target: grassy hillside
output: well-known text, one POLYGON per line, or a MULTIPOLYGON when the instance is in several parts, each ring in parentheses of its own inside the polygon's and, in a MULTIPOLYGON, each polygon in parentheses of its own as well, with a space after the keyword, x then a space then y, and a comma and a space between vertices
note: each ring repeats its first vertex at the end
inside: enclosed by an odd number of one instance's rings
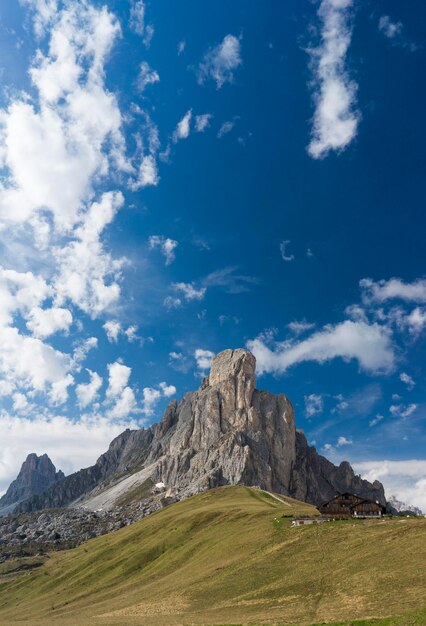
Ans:
POLYGON ((296 528, 290 528, 292 514, 316 514, 314 507, 286 498, 285 504, 260 491, 243 487, 229 487, 210 491, 169 507, 132 526, 93 540, 71 551, 52 554, 46 562, 30 572, 18 573, 11 571, 0 576, 0 624, 9 626, 21 620, 28 625, 113 626, 199 624, 308 624, 383 617, 421 609, 425 605, 426 519, 404 519, 391 521, 339 522, 296 528))

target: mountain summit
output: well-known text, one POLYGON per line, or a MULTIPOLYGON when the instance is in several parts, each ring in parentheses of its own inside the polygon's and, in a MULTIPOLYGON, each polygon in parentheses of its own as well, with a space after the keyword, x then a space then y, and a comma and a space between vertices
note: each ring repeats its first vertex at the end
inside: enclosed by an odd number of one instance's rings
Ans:
POLYGON ((383 485, 377 481, 372 484, 355 475, 348 462, 335 466, 309 446, 303 433, 295 428, 294 413, 290 400, 283 394, 278 395, 256 389, 255 368, 255 357, 243 348, 219 353, 212 361, 210 375, 204 379, 198 391, 186 394, 180 402, 173 400, 167 408, 161 422, 145 429, 124 432, 112 442, 108 451, 100 457, 94 466, 71 475, 42 494, 29 499, 20 506, 20 510, 30 511, 47 507, 65 506, 74 503, 91 509, 112 508, 123 495, 146 483, 163 485, 169 495, 178 499, 218 486, 242 484, 280 493, 314 504, 322 503, 340 492, 348 491, 385 504, 383 485))
POLYGON ((17 504, 28 498, 41 493, 53 484, 66 477, 61 470, 57 472, 55 467, 47 454, 39 456, 34 453, 30 453, 26 458, 16 479, 10 485, 5 495, 0 500, 0 515, 6 512, 11 512, 17 504))

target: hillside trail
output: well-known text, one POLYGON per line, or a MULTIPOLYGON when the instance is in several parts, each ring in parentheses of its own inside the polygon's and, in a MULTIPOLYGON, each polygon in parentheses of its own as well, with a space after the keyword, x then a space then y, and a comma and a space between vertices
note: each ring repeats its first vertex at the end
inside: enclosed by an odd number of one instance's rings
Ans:
POLYGON ((261 489, 262 492, 267 494, 286 506, 290 507, 291 509, 291 505, 284 500, 283 500, 278 496, 271 492, 266 491, 261 489))

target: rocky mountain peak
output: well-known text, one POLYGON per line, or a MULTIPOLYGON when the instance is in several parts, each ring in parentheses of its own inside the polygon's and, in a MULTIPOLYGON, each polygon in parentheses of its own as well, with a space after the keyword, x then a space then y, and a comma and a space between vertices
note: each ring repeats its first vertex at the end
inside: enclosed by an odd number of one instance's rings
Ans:
POLYGON ((0 500, 0 513, 11 510, 22 501, 28 498, 39 494, 55 483, 66 477, 61 470, 57 472, 55 467, 48 455, 44 454, 40 456, 34 453, 30 453, 22 465, 19 473, 16 479, 12 482, 4 496, 0 500))
POLYGON ((213 358, 209 378, 209 386, 219 388, 223 394, 232 396, 234 403, 234 408, 238 410, 247 409, 252 405, 252 398, 256 383, 255 378, 255 374, 256 360, 253 354, 243 349, 239 349, 233 350, 229 349, 219 353, 219 354, 213 358))

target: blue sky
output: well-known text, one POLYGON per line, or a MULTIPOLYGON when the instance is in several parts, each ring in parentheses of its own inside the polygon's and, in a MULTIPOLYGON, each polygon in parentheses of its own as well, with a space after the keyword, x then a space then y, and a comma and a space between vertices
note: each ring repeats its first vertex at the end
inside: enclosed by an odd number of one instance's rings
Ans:
POLYGON ((426 305, 424 189, 424 118, 425 7, 389 1, 327 0, 320 2, 242 0, 209 2, 179 1, 13 0, 0 9, 0 434, 0 492, 10 482, 28 451, 47 452, 66 473, 92 463, 119 431, 159 420, 168 401, 196 388, 213 354, 228 347, 249 346, 258 358, 258 387, 288 394, 295 407, 296 421, 319 451, 336 462, 348 458, 365 477, 379 478, 402 499, 426 507, 424 368, 426 305))

